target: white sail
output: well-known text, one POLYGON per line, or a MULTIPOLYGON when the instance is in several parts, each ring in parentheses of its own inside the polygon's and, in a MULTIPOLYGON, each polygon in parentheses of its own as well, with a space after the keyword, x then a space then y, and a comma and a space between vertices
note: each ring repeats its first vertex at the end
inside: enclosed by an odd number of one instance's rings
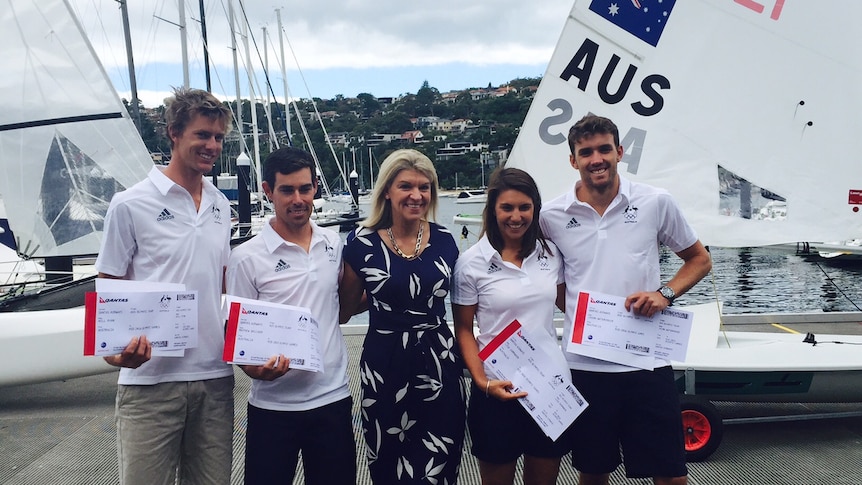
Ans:
POLYGON ((623 176, 666 188, 676 197, 704 244, 732 247, 811 241, 845 240, 862 235, 862 162, 855 159, 853 146, 862 116, 862 69, 862 44, 858 40, 862 2, 847 0, 825 2, 769 0, 577 0, 573 8, 507 165, 526 169, 537 179, 545 200, 569 190, 578 173, 569 165, 566 138, 569 127, 588 112, 608 117, 617 123, 625 153, 619 168, 623 176))
POLYGON ((15 235, 19 253, 32 257, 95 254, 98 250, 104 215, 112 195, 144 178, 152 163, 147 150, 70 7, 64 0, 0 0, 0 43, 3 47, 4 69, 0 81, 0 176, 0 192, 6 206, 9 223, 15 235))

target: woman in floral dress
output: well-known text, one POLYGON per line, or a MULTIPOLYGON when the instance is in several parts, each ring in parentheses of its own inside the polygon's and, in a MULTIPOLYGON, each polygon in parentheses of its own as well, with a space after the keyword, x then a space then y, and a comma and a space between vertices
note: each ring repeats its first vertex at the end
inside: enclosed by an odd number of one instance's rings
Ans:
POLYGON ((383 162, 373 196, 372 210, 362 227, 350 234, 344 252, 344 274, 341 284, 342 322, 367 305, 370 325, 360 361, 363 429, 372 481, 379 484, 408 483, 455 484, 457 480, 465 431, 465 390, 463 382, 463 365, 453 336, 445 320, 445 304, 458 251, 455 241, 447 229, 433 222, 437 203, 437 176, 431 161, 416 150, 397 150, 383 162))

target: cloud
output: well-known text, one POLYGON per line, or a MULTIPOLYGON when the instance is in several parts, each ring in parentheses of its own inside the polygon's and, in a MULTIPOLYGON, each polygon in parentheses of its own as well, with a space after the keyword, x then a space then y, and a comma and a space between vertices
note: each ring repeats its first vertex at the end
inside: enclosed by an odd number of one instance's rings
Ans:
MULTIPOLYGON (((480 0, 470 3, 452 0, 407 4, 390 0, 338 0, 293 2, 280 10, 285 34, 290 46, 285 45, 286 66, 289 80, 297 71, 297 64, 305 71, 415 67, 434 67, 458 64, 476 67, 506 65, 547 65, 573 0, 480 0)), ((181 61, 180 35, 176 23, 179 17, 176 0, 128 2, 130 25, 139 89, 167 93, 172 85, 178 84, 176 70, 165 67, 179 65, 181 61)), ((116 84, 128 77, 121 19, 115 0, 70 0, 97 53, 116 84)), ((235 2, 235 17, 248 19, 251 57, 255 66, 261 66, 266 43, 271 75, 280 79, 278 29, 274 4, 264 0, 246 0, 243 11, 235 2), (264 41, 263 27, 268 30, 264 41)), ((219 82, 228 91, 233 90, 233 65, 227 0, 207 0, 206 19, 210 59, 219 82)), ((198 2, 187 0, 188 52, 190 69, 196 77, 203 73, 203 45, 199 20, 198 2)), ((244 48, 238 35, 240 66, 246 65, 244 48)), ((347 85, 341 92, 351 91, 347 85)))

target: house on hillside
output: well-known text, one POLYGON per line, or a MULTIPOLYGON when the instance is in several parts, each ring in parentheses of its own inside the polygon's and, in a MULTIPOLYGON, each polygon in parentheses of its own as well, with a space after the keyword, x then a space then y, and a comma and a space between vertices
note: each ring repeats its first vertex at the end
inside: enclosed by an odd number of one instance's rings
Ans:
POLYGON ((447 143, 445 147, 436 150, 435 155, 436 159, 440 160, 462 155, 463 155, 469 152, 483 152, 489 150, 489 145, 485 143, 476 143, 465 141, 460 142, 453 142, 447 143))
POLYGON ((397 140, 401 140, 402 134, 380 134, 376 133, 369 136, 366 141, 367 146, 371 147, 397 140))
POLYGON ((320 112, 318 117, 318 113, 313 111, 308 113, 310 122, 316 122, 325 120, 332 121, 340 115, 335 111, 330 111, 320 112))
POLYGON ((349 143, 349 133, 345 132, 333 132, 331 133, 327 133, 327 140, 330 144, 335 145, 339 145, 343 147, 347 147, 349 143))
POLYGON ((414 144, 425 143, 424 136, 422 132, 418 130, 412 130, 403 133, 401 139, 405 144, 414 144))

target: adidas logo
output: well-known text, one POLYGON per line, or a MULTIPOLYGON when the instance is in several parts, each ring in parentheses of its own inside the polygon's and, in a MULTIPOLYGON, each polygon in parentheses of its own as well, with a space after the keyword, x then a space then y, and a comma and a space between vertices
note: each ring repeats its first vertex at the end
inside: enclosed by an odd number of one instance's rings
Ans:
POLYGON ((572 217, 565 227, 566 229, 570 229, 575 227, 579 227, 581 224, 573 217, 572 217))
POLYGON ((501 271, 502 269, 494 263, 492 262, 487 271, 487 274, 493 274, 493 273, 501 271))
POLYGON ((168 220, 174 219, 174 217, 167 208, 164 208, 157 218, 157 221, 160 222, 168 220))
POLYGON ((281 259, 280 259, 277 264, 275 268, 275 272, 280 272, 290 268, 290 265, 285 262, 281 259))

